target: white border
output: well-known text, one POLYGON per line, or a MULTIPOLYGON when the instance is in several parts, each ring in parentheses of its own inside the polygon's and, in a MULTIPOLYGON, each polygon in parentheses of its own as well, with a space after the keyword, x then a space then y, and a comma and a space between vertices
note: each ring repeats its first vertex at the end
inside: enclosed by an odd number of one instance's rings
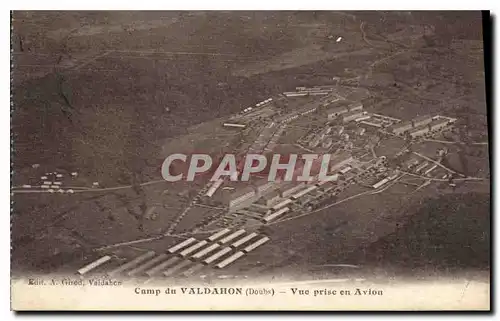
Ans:
POLYGON ((241 1, 215 0, 205 1, 201 0, 179 1, 123 1, 111 0, 63 1, 49 1, 23 0, 14 2, 11 10, 93 10, 295 10, 409 10, 488 10, 499 7, 493 0, 484 0, 466 1, 462 0, 448 1, 436 1, 430 0, 408 1, 381 0, 373 1, 366 0, 358 1, 332 1, 328 0, 316 1, 293 0, 281 1, 256 0, 252 1, 241 1))
POLYGON ((0 297, 2 308, 2 320, 10 320, 12 314, 6 315, 5 311, 10 311, 10 291, 6 291, 10 286, 10 12, 6 10, 2 12, 0 23, 0 37, 3 50, 0 50, 1 64, 2 69, 0 75, 2 82, 2 86, 0 86, 0 92, 3 108, 0 108, 0 121, 2 122, 0 138, 0 150, 2 153, 0 159, 0 166, 1 172, 0 183, 1 189, 0 198, 2 207, 1 224, 2 229, 0 244, 2 261, 1 270, 0 297))

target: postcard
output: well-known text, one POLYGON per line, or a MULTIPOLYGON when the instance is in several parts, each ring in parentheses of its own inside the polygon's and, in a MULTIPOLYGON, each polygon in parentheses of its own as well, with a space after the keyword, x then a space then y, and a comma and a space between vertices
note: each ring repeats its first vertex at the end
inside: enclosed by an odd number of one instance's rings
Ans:
POLYGON ((490 310, 490 180, 487 87, 489 12, 471 11, 14 11, 11 15, 11 172, 11 310, 50 310, 213 311, 221 310, 366 311, 490 310))

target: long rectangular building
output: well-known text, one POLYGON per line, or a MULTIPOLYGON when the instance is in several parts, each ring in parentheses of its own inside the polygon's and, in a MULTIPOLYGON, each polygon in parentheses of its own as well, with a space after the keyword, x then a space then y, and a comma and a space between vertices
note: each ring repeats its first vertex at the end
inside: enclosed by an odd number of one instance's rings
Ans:
POLYGON ((183 248, 195 242, 196 240, 196 239, 192 237, 182 242, 175 245, 169 249, 168 250, 169 253, 174 253, 183 248))
POLYGON ((364 115, 362 111, 360 110, 353 110, 355 111, 351 111, 342 115, 342 119, 344 123, 356 120, 357 118, 361 118, 364 115))
POLYGON ((429 127, 431 131, 440 130, 450 125, 450 120, 448 119, 435 119, 437 120, 433 120, 429 125, 429 127))
POLYGON ((224 127, 237 128, 245 128, 246 126, 246 124, 235 123, 231 123, 228 122, 224 123, 223 124, 224 127))
POLYGON ((424 175, 427 175, 431 172, 436 168, 437 168, 437 164, 435 164, 432 166, 424 172, 424 175))
POLYGON ((243 251, 247 253, 254 250, 260 246, 262 246, 262 245, 270 240, 268 236, 264 237, 254 243, 251 244, 246 247, 243 251))
POLYGON ((318 187, 314 185, 311 186, 293 195, 292 196, 293 199, 297 199, 310 192, 316 189, 318 187))
POLYGON ((330 158, 330 172, 333 172, 342 168, 346 165, 349 165, 354 159, 351 154, 347 153, 341 153, 330 158))
POLYGON ((208 238, 209 241, 213 241, 230 232, 230 229, 226 228, 224 229, 219 231, 209 237, 208 238))
POLYGON ((256 196, 255 190, 252 186, 248 186, 246 187, 238 190, 231 194, 228 202, 228 206, 230 210, 239 208, 239 207, 243 206, 256 196))
POLYGON ((355 119, 356 122, 359 122, 367 120, 371 118, 371 116, 366 114, 364 114, 360 117, 355 119))
POLYGON ((215 250, 220 247, 220 245, 216 243, 213 244, 200 251, 196 253, 192 256, 193 258, 198 259, 215 250))
POLYGON ((110 260, 111 258, 110 256, 106 255, 92 262, 81 268, 77 271, 79 273, 77 274, 83 275, 96 268, 110 260))
POLYGON ((405 121, 407 122, 402 122, 391 126, 391 130, 393 134, 399 135, 403 135, 406 132, 412 129, 413 125, 411 121, 405 121))
POLYGON ((267 181, 267 179, 261 179, 254 184, 255 188, 260 196, 262 196, 267 193, 272 191, 272 189, 276 187, 278 183, 274 181, 267 181))
POLYGON ((284 92, 283 95, 285 95, 287 97, 292 97, 303 96, 307 96, 308 94, 309 93, 304 91, 302 92, 284 92))
POLYGON ((287 197, 306 187, 306 182, 291 182, 285 185, 280 188, 280 194, 282 198, 286 198, 287 197))
POLYGON ((350 104, 349 103, 348 108, 350 112, 357 111, 362 111, 363 109, 363 104, 360 102, 355 102, 350 104))
POLYGON ((426 160, 425 162, 421 164, 418 166, 417 167, 415 170, 416 173, 418 173, 424 169, 429 164, 426 160))
POLYGON ((245 230, 243 229, 241 229, 225 237, 219 241, 219 244, 224 244, 234 239, 243 234, 245 234, 245 230))
POLYGON ((240 251, 238 251, 215 266, 218 268, 223 268, 232 263, 239 258, 245 255, 245 253, 240 251))
POLYGON ((317 85, 319 86, 307 87, 304 86, 296 87, 296 91, 319 91, 317 90, 324 91, 331 91, 329 92, 335 91, 333 90, 339 86, 336 85, 317 85))
POLYGON ((387 178, 385 178, 381 180, 373 185, 372 188, 376 189, 384 185, 388 182, 389 182, 389 179, 387 178))
POLYGON ((382 128, 382 124, 372 122, 363 120, 361 121, 360 122, 360 123, 371 126, 378 128, 382 128))
POLYGON ((252 233, 240 239, 232 244, 231 243, 231 247, 236 248, 240 246, 249 241, 259 235, 253 231, 252 233))
POLYGON ((347 100, 336 100, 327 106, 327 110, 326 111, 327 117, 329 120, 334 119, 339 116, 348 112, 349 112, 349 106, 352 105, 352 102, 347 100))
POLYGON ((199 249, 207 244, 208 244, 208 242, 204 240, 202 241, 201 241, 180 252, 180 255, 184 257, 185 257, 189 254, 199 249))
POLYGON ((277 210, 291 203, 293 203, 293 200, 289 199, 287 199, 283 201, 278 204, 277 204, 271 208, 273 209, 271 210, 277 210))
POLYGON ((232 250, 230 247, 226 247, 224 248, 206 259, 203 262, 206 264, 210 264, 219 258, 223 256, 232 250))
POLYGON ((222 184, 223 184, 224 180, 224 179, 221 178, 219 179, 213 183, 206 193, 205 196, 210 197, 214 196, 213 195, 222 184))
POLYGON ((289 212, 290 208, 289 207, 285 207, 263 218, 263 221, 266 223, 271 221, 279 217, 280 216, 284 215, 285 213, 289 212))
POLYGON ((433 117, 430 115, 424 115, 422 116, 416 117, 416 118, 412 120, 413 127, 415 127, 424 126, 429 124, 433 121, 433 117))

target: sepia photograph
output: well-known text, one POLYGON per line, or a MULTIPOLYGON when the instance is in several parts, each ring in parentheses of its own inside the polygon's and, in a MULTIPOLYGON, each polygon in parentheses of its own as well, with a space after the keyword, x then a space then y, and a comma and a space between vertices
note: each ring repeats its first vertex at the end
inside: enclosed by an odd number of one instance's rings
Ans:
POLYGON ((11 129, 11 310, 63 310, 206 311, 210 310, 397 311, 490 311, 491 199, 489 127, 492 107, 487 104, 491 18, 487 11, 11 11, 11 129))

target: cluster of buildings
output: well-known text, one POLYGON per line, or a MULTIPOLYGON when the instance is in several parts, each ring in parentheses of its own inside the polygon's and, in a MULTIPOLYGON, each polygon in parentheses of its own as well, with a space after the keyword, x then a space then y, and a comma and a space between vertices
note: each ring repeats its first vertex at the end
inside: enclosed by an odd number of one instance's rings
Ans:
POLYGON ((202 240, 192 237, 175 244, 162 253, 158 253, 154 251, 148 251, 125 262, 116 265, 111 255, 106 255, 78 269, 77 273, 81 276, 89 275, 94 272, 110 277, 116 277, 120 275, 125 275, 131 277, 170 277, 177 275, 188 277, 207 267, 222 269, 267 243, 271 239, 267 236, 254 232, 246 231, 245 229, 233 230, 227 228, 219 231, 202 240))
POLYGON ((406 169, 423 176, 428 176, 439 166, 436 164, 428 161, 424 161, 421 163, 416 159, 412 159, 403 164, 406 169))
MULTIPOLYGON (((301 138, 304 143, 307 143, 310 148, 315 148, 320 146, 325 149, 329 148, 333 145, 335 141, 345 141, 347 145, 350 138, 349 134, 345 132, 345 126, 333 126, 327 125, 321 129, 308 134, 303 138, 301 138)), ((354 133, 360 136, 364 135, 366 128, 359 127, 354 133)))
POLYGON ((223 201, 228 207, 230 211, 238 210, 238 209, 247 207, 256 202, 262 197, 269 193, 279 185, 279 182, 270 182, 262 180, 254 184, 252 184, 242 188, 238 189, 234 192, 224 197, 223 201))
POLYGON ((377 189, 385 185, 389 182, 392 181, 398 177, 399 173, 396 171, 392 173, 392 174, 385 177, 373 184, 372 187, 373 189, 377 189))
MULTIPOLYGON (((235 211, 247 207, 257 202, 266 207, 274 210, 278 210, 285 205, 306 194, 325 183, 324 181, 313 180, 310 182, 303 182, 297 181, 285 182, 278 180, 269 182, 267 179, 262 179, 254 183, 239 189, 232 193, 225 196, 223 201, 228 207, 230 211, 235 211)), ((352 163, 354 159, 350 153, 341 153, 339 154, 331 155, 328 173, 340 172, 352 163)), ((303 172, 303 166, 298 166, 294 173, 298 175, 303 172)))
POLYGON ((425 116, 420 116, 412 120, 399 123, 392 126, 391 130, 393 134, 401 136, 405 135, 409 135, 412 139, 424 136, 429 133, 441 130, 447 127, 455 121, 454 119, 437 116, 423 115, 425 116))
MULTIPOLYGON (((64 174, 56 171, 54 172, 48 172, 41 176, 40 177, 40 181, 41 181, 40 185, 25 184, 21 186, 23 189, 40 188, 45 191, 49 193, 56 193, 54 192, 63 193, 70 193, 70 194, 74 193, 74 189, 65 189, 63 186, 64 174)), ((69 174, 72 179, 78 176, 78 172, 73 172, 69 174)), ((97 187, 99 183, 94 182, 92 187, 97 187)), ((39 164, 35 164, 38 166, 33 166, 33 168, 38 168, 39 164)))
MULTIPOLYGON (((285 126, 289 122, 301 116, 316 112, 320 107, 321 115, 325 115, 329 123, 307 135, 304 141, 310 148, 322 147, 328 149, 333 145, 335 138, 346 136, 349 141, 348 134, 342 135, 345 125, 339 126, 350 122, 367 124, 382 128, 388 128, 393 134, 401 136, 407 135, 412 138, 421 137, 431 132, 441 130, 452 124, 456 120, 440 116, 425 115, 406 122, 395 118, 376 114, 367 114, 362 103, 337 97, 334 93, 336 86, 315 86, 313 87, 297 87, 296 91, 282 93, 287 97, 314 95, 328 95, 318 103, 308 103, 301 108, 290 113, 273 118, 274 123, 285 126), (332 126, 332 120, 339 125, 332 126)), ((232 213, 248 207, 259 206, 270 212, 264 217, 265 223, 290 211, 290 204, 300 197, 309 193, 325 182, 278 182, 260 182, 237 190, 225 198, 224 202, 232 213)), ((329 174, 337 172, 339 176, 348 172, 353 161, 353 156, 347 153, 333 156, 330 162, 329 174)), ((264 142, 271 141, 271 145, 276 143, 276 138, 280 136, 282 132, 272 126, 263 132, 263 138, 256 140, 262 142, 262 149, 267 150, 264 142)), ((380 176, 369 185, 376 190, 398 177, 398 171, 388 175, 380 176)), ((426 176, 436 168, 435 164, 428 164, 422 163, 415 168, 415 172, 426 176)), ((356 135, 364 135, 366 129, 362 127, 357 127, 356 135)))

